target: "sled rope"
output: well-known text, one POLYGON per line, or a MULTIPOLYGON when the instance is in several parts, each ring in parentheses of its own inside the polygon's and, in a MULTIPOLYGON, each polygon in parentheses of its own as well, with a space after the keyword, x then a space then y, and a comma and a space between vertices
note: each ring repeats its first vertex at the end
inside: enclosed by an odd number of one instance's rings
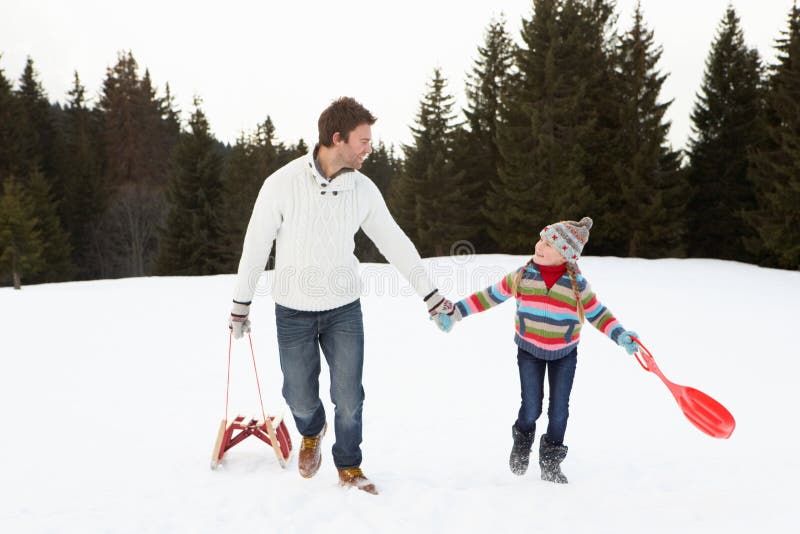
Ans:
MULTIPOLYGON (((230 377, 231 355, 233 334, 231 330, 229 337, 228 363, 227 368, 226 394, 225 409, 225 420, 228 421, 229 405, 230 377)), ((261 408, 263 420, 266 420, 266 416, 256 364, 252 339, 248 332, 248 337, 251 350, 251 354, 254 368, 254 370, 261 408)))

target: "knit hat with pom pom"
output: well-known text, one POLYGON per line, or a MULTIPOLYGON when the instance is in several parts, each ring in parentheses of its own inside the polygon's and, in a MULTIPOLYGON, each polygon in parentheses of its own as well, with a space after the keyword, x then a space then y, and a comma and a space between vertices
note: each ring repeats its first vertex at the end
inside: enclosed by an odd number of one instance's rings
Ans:
POLYGON ((582 250, 589 238, 589 232, 593 223, 592 219, 588 217, 584 217, 579 221, 561 221, 550 225, 544 228, 540 233, 541 238, 552 245, 568 262, 575 263, 580 257, 582 250))

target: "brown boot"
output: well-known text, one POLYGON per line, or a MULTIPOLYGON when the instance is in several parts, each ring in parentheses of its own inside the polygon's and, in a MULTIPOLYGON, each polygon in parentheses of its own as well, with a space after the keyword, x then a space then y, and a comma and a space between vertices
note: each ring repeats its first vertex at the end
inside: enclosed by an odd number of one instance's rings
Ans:
POLYGON ((321 464, 321 441, 325 434, 327 427, 327 422, 324 426, 319 435, 308 437, 302 437, 302 442, 300 451, 298 457, 298 467, 300 475, 305 478, 312 478, 317 472, 321 464))
POLYGON ((339 469, 339 485, 343 487, 354 487, 374 495, 379 495, 375 485, 366 477, 360 468, 355 468, 339 469))

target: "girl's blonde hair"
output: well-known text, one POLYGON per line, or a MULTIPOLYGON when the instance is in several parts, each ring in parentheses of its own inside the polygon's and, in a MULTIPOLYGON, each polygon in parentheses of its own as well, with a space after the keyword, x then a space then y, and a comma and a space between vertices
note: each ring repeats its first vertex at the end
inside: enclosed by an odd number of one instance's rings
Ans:
MULTIPOLYGON (((571 284, 576 300, 576 306, 580 322, 583 323, 585 319, 584 307, 581 298, 576 275, 575 264, 568 262, 566 264, 566 270, 570 278, 571 284)), ((524 271, 534 262, 532 257, 517 273, 513 281, 512 292, 515 298, 518 298, 518 288, 524 271)))
POLYGON ((583 323, 585 319, 584 307, 582 302, 578 285, 577 280, 575 268, 576 268, 575 264, 567 262, 566 266, 567 272, 569 275, 573 291, 575 295, 576 301, 576 306, 580 322, 583 323))
POLYGON ((512 293, 516 299, 518 297, 518 287, 521 280, 522 276, 525 271, 533 262, 533 258, 532 258, 520 269, 519 269, 514 279, 512 287, 512 293))

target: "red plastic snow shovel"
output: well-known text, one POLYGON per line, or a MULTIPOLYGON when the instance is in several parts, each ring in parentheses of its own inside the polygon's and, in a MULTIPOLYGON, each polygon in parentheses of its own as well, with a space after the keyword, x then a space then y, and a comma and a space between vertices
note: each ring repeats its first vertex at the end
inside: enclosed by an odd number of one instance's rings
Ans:
POLYGON ((715 438, 728 439, 735 429, 735 420, 731 413, 720 403, 708 395, 694 388, 676 384, 667 379, 659 368, 652 355, 639 339, 632 337, 639 347, 639 351, 634 355, 641 366, 647 371, 653 372, 662 380, 672 394, 685 415, 699 430, 715 438))
POLYGON ((211 468, 216 469, 221 462, 224 455, 228 450, 248 437, 252 435, 272 446, 281 468, 286 468, 292 451, 292 445, 289 433, 281 416, 266 416, 256 366, 252 340, 248 334, 261 407, 262 418, 240 415, 235 415, 228 424, 228 405, 230 382, 230 369, 232 338, 232 331, 229 337, 228 366, 228 373, 226 391, 226 399, 225 418, 221 421, 212 455, 211 468))

